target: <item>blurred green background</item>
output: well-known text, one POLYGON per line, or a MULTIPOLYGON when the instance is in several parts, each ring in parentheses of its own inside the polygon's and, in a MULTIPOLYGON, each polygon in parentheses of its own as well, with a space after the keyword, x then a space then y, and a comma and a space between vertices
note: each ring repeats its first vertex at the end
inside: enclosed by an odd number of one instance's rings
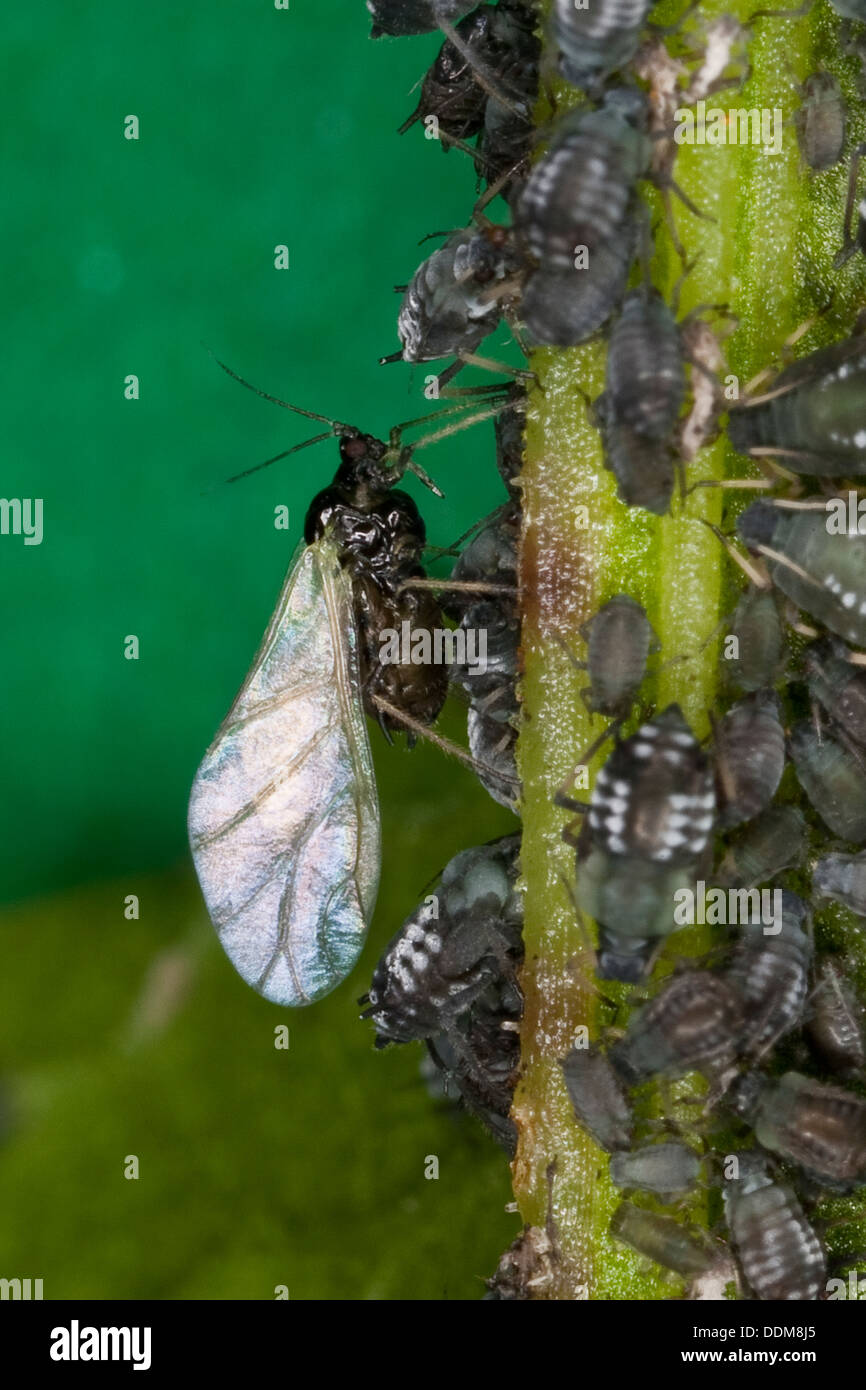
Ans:
MULTIPOLYGON (((322 1006, 288 1015, 262 1002, 235 977, 209 927, 185 853, 185 807, 191 776, 252 659, 302 528, 305 505, 335 469, 335 447, 323 444, 231 488, 214 484, 308 436, 304 422, 254 397, 219 372, 203 343, 263 389, 376 432, 427 411, 423 371, 376 365, 396 345, 394 288, 413 273, 422 236, 466 223, 474 198, 474 174, 466 158, 396 129, 418 99, 410 91, 438 48, 436 37, 370 42, 363 0, 294 0, 282 11, 269 0, 216 0, 184 11, 165 0, 125 6, 89 0, 14 8, 5 15, 5 450, 2 496, 44 498, 43 544, 0 535, 3 654, 0 1036, 0 1276, 43 1278, 46 1298, 268 1298, 284 1283, 293 1298, 476 1298, 518 1222, 506 1213, 508 1164, 478 1125, 426 1096, 416 1047, 375 1054, 354 1000, 366 987, 378 952, 453 852, 507 830, 511 823, 464 771, 427 747, 410 754, 374 738, 386 841, 383 883, 371 940, 356 974, 322 1006), (291 532, 274 529, 274 507, 290 506, 291 532), (290 270, 274 270, 274 246, 289 245, 290 270), (290 1050, 274 1049, 274 1027, 289 1024, 290 1050), (123 398, 127 374, 140 377, 140 400, 123 398), (427 1154, 440 1157, 440 1180, 424 1180, 427 1154), (140 920, 124 918, 126 895, 140 896, 140 920), (124 638, 139 637, 140 660, 124 660, 124 638), (140 140, 124 139, 126 115, 139 116, 140 140), (138 1155, 140 1179, 124 1179, 124 1158, 138 1155)), ((420 497, 433 543, 447 545, 501 499, 488 424, 422 456, 448 498, 420 497)), ((462 714, 452 709, 444 728, 459 738, 462 714)))

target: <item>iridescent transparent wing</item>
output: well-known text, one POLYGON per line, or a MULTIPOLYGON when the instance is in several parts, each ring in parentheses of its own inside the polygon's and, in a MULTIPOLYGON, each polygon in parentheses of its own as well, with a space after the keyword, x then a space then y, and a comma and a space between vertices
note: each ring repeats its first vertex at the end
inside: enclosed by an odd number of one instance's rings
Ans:
POLYGON ((328 537, 304 549, 290 570, 269 627, 242 688, 196 774, 189 804, 189 835, 193 858, 207 906, 226 953, 244 980, 272 1002, 298 1007, 327 994, 350 972, 359 955, 375 903, 380 863, 379 810, 361 693, 351 584, 328 537))

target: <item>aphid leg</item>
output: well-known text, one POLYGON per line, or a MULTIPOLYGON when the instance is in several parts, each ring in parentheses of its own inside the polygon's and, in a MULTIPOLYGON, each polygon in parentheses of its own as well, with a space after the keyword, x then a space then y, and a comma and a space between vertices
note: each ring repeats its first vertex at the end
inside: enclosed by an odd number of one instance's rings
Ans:
POLYGON ((469 752, 450 740, 433 732, 430 728, 406 713, 378 694, 371 691, 368 697, 376 710, 380 724, 385 717, 402 726, 407 730, 407 737, 412 737, 411 747, 419 737, 428 740, 445 754, 456 758, 474 771, 478 775, 492 776, 514 788, 515 793, 519 793, 520 787, 519 779, 497 770, 491 769, 474 758, 469 752))
POLYGON ((755 20, 767 17, 771 17, 787 19, 792 19, 804 17, 812 7, 813 0, 804 0, 799 7, 792 9, 781 9, 777 10, 765 9, 754 11, 747 21, 747 25, 751 27, 755 20))
POLYGON ((502 373, 511 377, 516 381, 536 383, 535 373, 519 368, 514 368, 507 364, 472 353, 460 353, 458 358, 460 365, 457 370, 462 370, 463 366, 470 365, 489 371, 502 373))
POLYGON ((857 250, 858 242, 854 232, 854 222, 857 211, 857 187, 860 165, 866 153, 866 141, 853 150, 850 163, 848 188, 844 220, 844 244, 834 260, 834 266, 837 268, 846 263, 857 250))
POLYGON ((771 588, 771 581, 766 572, 761 570, 739 551, 717 526, 701 518, 702 523, 710 529, 717 538, 731 559, 742 571, 756 587, 765 590, 771 588))
MULTIPOLYGON (((759 396, 752 395, 757 385, 773 373, 774 367, 768 366, 762 370, 744 386, 745 404, 750 407, 762 404, 785 394, 794 387, 793 383, 776 390, 771 390, 759 396)), ((791 350, 810 330, 831 307, 833 295, 822 308, 805 320, 784 340, 779 354, 783 363, 791 361, 791 350)))
MULTIPOLYGON (((554 794, 554 803, 560 808, 574 812, 578 816, 589 810, 589 803, 579 801, 567 795, 586 765, 610 737, 618 733, 623 721, 616 718, 581 755, 570 773, 554 794)), ((563 830, 563 838, 570 844, 576 847, 577 841, 571 837, 573 822, 563 830)))

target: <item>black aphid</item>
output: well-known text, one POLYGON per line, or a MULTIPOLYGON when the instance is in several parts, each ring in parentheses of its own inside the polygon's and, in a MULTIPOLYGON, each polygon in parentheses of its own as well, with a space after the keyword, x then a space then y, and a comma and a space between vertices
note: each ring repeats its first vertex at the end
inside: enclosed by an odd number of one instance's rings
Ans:
POLYGON ((568 1092, 578 1123, 588 1131, 598 1145, 608 1152, 627 1149, 631 1146, 634 1122, 630 1105, 621 1082, 607 1057, 597 1046, 586 1048, 575 1047, 560 1063, 568 1092))
POLYGON ((404 293, 398 316, 398 331, 404 360, 411 363, 427 362, 446 357, 472 353, 496 327, 502 314, 504 302, 516 287, 510 278, 517 266, 509 229, 490 224, 479 232, 469 228, 455 233, 417 269, 404 293))
POLYGON ((580 692, 590 711, 623 718, 629 711, 645 675, 648 655, 660 648, 643 606, 627 595, 619 594, 607 601, 581 629, 581 635, 587 643, 587 667, 591 684, 580 692))
POLYGON ((713 743, 719 810, 719 827, 725 829, 752 819, 768 806, 779 785, 785 764, 785 738, 780 716, 780 702, 772 690, 760 690, 735 703, 722 719, 714 724, 713 743))
POLYGON ((848 841, 866 840, 866 772, 843 745, 824 733, 820 736, 810 722, 802 721, 794 726, 790 739, 791 754, 798 779, 815 811, 835 834, 848 841))
POLYGON ((737 1040, 737 1052, 741 1057, 756 1058, 764 1054, 781 1037, 800 1024, 809 991, 809 974, 813 953, 812 939, 808 929, 808 912, 805 904, 793 892, 781 891, 779 918, 767 923, 756 913, 747 913, 748 920, 741 925, 732 960, 723 975, 737 993, 743 1017, 737 1040))
POLYGON ((863 1007, 835 960, 824 958, 817 967, 814 988, 810 999, 806 1027, 806 1031, 810 1044, 821 1060, 831 1071, 842 1077, 861 1077, 866 1067, 866 1042, 863 1025, 863 1007))
POLYGON ((788 1162, 797 1164, 812 1176, 828 1185, 843 1189, 862 1183, 866 1177, 866 1101, 837 1086, 830 1086, 795 1072, 788 1072, 777 1080, 766 1080, 753 1073, 741 1078, 731 1090, 736 1110, 753 1126, 759 1144, 788 1162))
POLYGON ((697 1229, 684 1226, 674 1218, 637 1207, 630 1202, 623 1202, 613 1214, 610 1227, 611 1234, 641 1254, 661 1265, 684 1276, 696 1276, 705 1272, 715 1260, 716 1252, 697 1229))
POLYGON ((534 166, 516 207, 516 226, 531 257, 546 271, 574 271, 579 248, 587 248, 590 265, 593 252, 622 240, 625 228, 635 210, 636 184, 648 169, 651 147, 646 131, 646 98, 635 89, 616 88, 607 93, 601 109, 570 111, 558 124, 550 149, 534 166))
POLYGON ((639 858, 670 866, 689 867, 697 861, 705 849, 715 822, 716 800, 709 763, 677 705, 671 705, 617 745, 596 778, 587 822, 594 846, 612 855, 639 858))
POLYGON ((739 1176, 724 1183, 724 1205, 730 1237, 746 1280, 756 1298, 762 1300, 817 1300, 825 1289, 826 1263, 820 1240, 808 1221, 792 1188, 771 1178, 765 1161, 752 1152, 738 1154, 739 1176))
POLYGON ((707 847, 715 821, 715 793, 710 765, 677 706, 672 705, 617 746, 597 776, 588 815, 578 845, 577 904, 598 922, 601 929, 598 966, 601 977, 638 980, 657 941, 674 930, 674 894, 693 883, 695 867, 707 847))
POLYGON ((313 498, 305 519, 304 539, 309 545, 330 531, 339 547, 342 562, 351 575, 360 645, 362 680, 367 710, 388 728, 402 728, 376 706, 376 697, 382 698, 417 722, 427 725, 435 721, 447 695, 447 667, 399 662, 381 663, 381 634, 386 628, 400 632, 407 621, 411 631, 440 629, 444 625, 439 601, 430 590, 404 587, 413 578, 427 578, 420 562, 426 539, 425 526, 412 496, 394 487, 395 473, 388 445, 372 436, 357 432, 343 434, 339 443, 341 463, 332 483, 313 498))
POLYGON ((597 425, 601 433, 605 467, 614 474, 617 481, 618 495, 626 505, 640 507, 657 515, 665 515, 669 510, 675 482, 675 464, 673 450, 667 441, 650 439, 619 421, 610 406, 606 392, 594 402, 593 409, 597 425))
POLYGON ((524 443, 526 424, 527 399, 525 386, 521 383, 510 387, 508 403, 510 407, 494 417, 494 428, 496 444, 496 467, 511 499, 520 498, 516 481, 523 467, 524 443))
POLYGON ((850 738, 858 744, 866 746, 866 668, 851 663, 849 649, 842 643, 834 639, 822 639, 809 645, 804 653, 803 662, 811 697, 822 707, 833 722, 850 738))
POLYGON ((501 804, 514 807, 518 782, 515 757, 519 715, 517 685, 520 624, 517 603, 517 551, 521 515, 516 500, 500 508, 460 555, 451 578, 459 583, 487 584, 503 589, 501 594, 467 594, 456 589, 449 600, 449 611, 458 619, 467 655, 472 647, 473 658, 451 665, 450 680, 470 697, 467 725, 470 752, 480 766, 479 775, 486 789, 501 804))
POLYGON ((672 311, 656 291, 641 288, 628 293, 611 331, 607 352, 605 394, 614 419, 648 439, 659 441, 669 436, 679 415, 685 395, 685 364, 679 327, 672 311))
POLYGON ((375 1023, 378 1047, 446 1034, 458 1055, 463 1051, 463 1039, 455 1025, 492 982, 513 981, 516 966, 522 955, 522 900, 515 887, 520 836, 512 836, 459 853, 446 866, 437 889, 408 919, 387 947, 374 973, 364 1015, 375 1023))
POLYGON ((707 971, 690 970, 670 976, 656 996, 630 1019, 625 1035, 610 1048, 609 1056, 617 1070, 632 1083, 654 1076, 675 1077, 696 1069, 712 1076, 719 1073, 733 1061, 743 1020, 741 1004, 735 988, 725 978, 707 971))
POLYGON ((664 1200, 672 1199, 676 1194, 687 1191, 697 1183, 701 1169, 700 1156, 681 1142, 668 1141, 648 1145, 626 1152, 613 1153, 610 1162, 610 1176, 615 1185, 626 1190, 637 1189, 654 1193, 664 1200))
POLYGON ((806 849, 806 831, 805 820, 800 809, 788 805, 770 807, 730 841, 721 864, 715 876, 715 882, 722 887, 741 887, 750 888, 770 881, 783 871, 801 862, 806 849))
POLYGON ((727 432, 733 447, 742 454, 777 457, 792 472, 821 476, 849 476, 866 474, 866 425, 864 421, 864 398, 866 394, 866 333, 856 333, 852 337, 807 355, 781 372, 764 393, 731 407, 727 432))
POLYGON ((779 677, 785 663, 787 652, 781 618, 774 592, 751 585, 741 597, 733 616, 731 636, 736 639, 736 648, 722 660, 722 668, 728 680, 744 691, 749 692, 772 686, 779 677))
MULTIPOLYGON (((475 136, 483 127, 487 93, 477 80, 472 64, 455 46, 450 39, 446 39, 439 53, 423 79, 418 106, 400 129, 401 135, 417 121, 434 115, 441 130, 448 136, 463 140, 475 136)), ((497 11, 493 5, 481 5, 455 26, 460 39, 486 65, 494 56, 494 46, 492 20, 497 11)))
MULTIPOLYGON (((538 90, 541 43, 534 30, 537 22, 534 5, 521 3, 504 4, 499 0, 494 28, 498 49, 495 61, 497 83, 507 98, 507 105, 491 94, 486 104, 483 128, 479 142, 480 170, 489 184, 497 183, 513 171, 515 179, 520 176, 531 151, 534 132, 531 111, 538 90)), ((507 180, 502 190, 510 197, 514 186, 513 180, 507 180)))
POLYGON ((530 338, 537 344, 549 346, 575 346, 588 340, 611 316, 625 291, 637 241, 637 228, 632 220, 624 225, 619 242, 601 246, 587 255, 586 265, 573 265, 567 270, 540 268, 530 274, 524 286, 520 304, 520 318, 530 338))
MULTIPOLYGON (((796 604, 834 633, 858 645, 866 645, 866 535, 850 532, 838 534, 828 528, 829 512, 823 508, 786 510, 763 500, 750 505, 737 519, 737 530, 748 547, 764 556, 773 584, 796 604)), ((861 427, 866 445, 866 429, 861 427)))
POLYGON ((846 106, 837 80, 830 72, 818 71, 807 78, 802 90, 802 104, 795 117, 798 141, 803 160, 816 172, 826 170, 838 162, 841 157, 846 137, 846 106))

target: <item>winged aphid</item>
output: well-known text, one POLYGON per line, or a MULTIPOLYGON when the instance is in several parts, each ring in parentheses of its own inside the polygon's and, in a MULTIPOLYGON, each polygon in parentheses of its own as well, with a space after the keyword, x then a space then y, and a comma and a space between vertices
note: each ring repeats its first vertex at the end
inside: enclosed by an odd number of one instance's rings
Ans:
POLYGON ((292 563, 265 636, 242 687, 194 777, 187 819, 192 855, 208 910, 226 952, 245 981, 268 999, 284 1005, 305 1005, 331 991, 350 971, 359 955, 375 903, 380 863, 379 813, 365 714, 376 716, 385 731, 407 726, 412 734, 434 720, 448 692, 446 666, 380 662, 381 631, 408 621, 413 632, 441 625, 440 608, 430 589, 412 589, 411 581, 424 573, 419 559, 426 534, 415 501, 394 486, 408 468, 417 468, 397 426, 388 444, 355 428, 278 401, 287 408, 329 425, 318 438, 338 437, 340 464, 332 483, 312 500, 305 522, 306 545, 292 563))

